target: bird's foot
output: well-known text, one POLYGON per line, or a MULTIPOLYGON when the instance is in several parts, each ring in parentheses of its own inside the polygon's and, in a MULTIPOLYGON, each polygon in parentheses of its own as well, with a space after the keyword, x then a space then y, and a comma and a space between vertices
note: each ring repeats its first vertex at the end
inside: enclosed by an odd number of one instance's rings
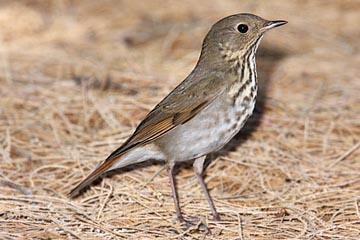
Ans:
POLYGON ((185 230, 188 231, 202 231, 206 233, 207 234, 211 234, 211 232, 207 225, 200 219, 198 218, 194 218, 190 220, 185 220, 182 216, 177 218, 179 222, 183 225, 185 230))
POLYGON ((217 214, 215 215, 213 215, 213 221, 219 222, 222 221, 221 217, 217 214))

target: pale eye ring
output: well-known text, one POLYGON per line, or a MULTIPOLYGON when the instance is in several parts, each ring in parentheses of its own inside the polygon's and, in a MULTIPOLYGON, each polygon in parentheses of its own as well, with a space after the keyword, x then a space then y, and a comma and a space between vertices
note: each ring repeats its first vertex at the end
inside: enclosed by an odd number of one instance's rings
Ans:
POLYGON ((237 26, 237 30, 241 33, 246 33, 248 30, 249 29, 247 25, 245 24, 240 24, 237 26))

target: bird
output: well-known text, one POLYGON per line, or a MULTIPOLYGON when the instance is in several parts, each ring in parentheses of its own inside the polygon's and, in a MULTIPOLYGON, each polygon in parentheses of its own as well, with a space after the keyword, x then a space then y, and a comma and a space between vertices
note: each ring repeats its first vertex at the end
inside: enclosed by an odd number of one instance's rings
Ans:
POLYGON ((255 105, 258 88, 255 55, 260 42, 266 32, 273 28, 286 24, 285 20, 270 21, 249 13, 242 13, 228 16, 216 22, 210 29, 203 41, 200 56, 196 65, 189 75, 149 112, 139 124, 132 135, 118 148, 114 151, 104 160, 83 180, 67 194, 72 198, 75 197, 94 181, 108 171, 149 160, 157 160, 164 161, 169 178, 175 207, 177 220, 181 222, 185 221, 179 205, 179 200, 174 177, 174 166, 182 162, 193 161, 194 173, 204 193, 214 219, 221 220, 220 216, 208 191, 202 175, 206 156, 221 149, 226 144, 239 132, 253 112, 255 105))

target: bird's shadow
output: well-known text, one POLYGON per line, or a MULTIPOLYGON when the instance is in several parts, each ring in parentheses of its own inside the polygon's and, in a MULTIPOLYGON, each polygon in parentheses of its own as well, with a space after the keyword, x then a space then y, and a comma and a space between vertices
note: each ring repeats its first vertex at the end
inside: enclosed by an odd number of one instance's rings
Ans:
MULTIPOLYGON (((234 150, 251 137, 251 136, 257 129, 261 123, 264 113, 267 97, 267 93, 273 71, 276 67, 278 62, 282 60, 287 55, 282 49, 276 49, 266 45, 261 47, 260 47, 257 53, 257 66, 259 90, 258 93, 256 106, 253 114, 240 132, 222 149, 220 151, 213 154, 209 154, 205 163, 204 170, 209 165, 211 161, 234 150)), ((103 177, 109 177, 131 171, 135 169, 139 170, 155 164, 159 165, 164 163, 154 160, 149 160, 147 161, 127 166, 120 169, 113 170, 107 173, 101 178, 97 180, 91 185, 95 185, 100 182, 103 177)), ((176 166, 173 173, 176 175, 180 169, 187 169, 192 167, 192 161, 190 161, 181 163, 181 166, 176 166)))

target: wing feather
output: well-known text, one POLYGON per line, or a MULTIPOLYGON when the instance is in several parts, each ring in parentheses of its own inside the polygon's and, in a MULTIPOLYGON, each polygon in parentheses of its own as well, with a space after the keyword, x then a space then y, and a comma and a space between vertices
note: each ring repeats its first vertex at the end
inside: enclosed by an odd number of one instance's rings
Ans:
POLYGON ((195 82, 190 79, 191 75, 177 87, 152 110, 139 125, 131 137, 121 146, 112 153, 89 175, 69 193, 70 198, 76 196, 81 190, 105 172, 109 170, 117 160, 121 156, 133 148, 142 145, 149 143, 159 138, 179 125, 189 121, 216 99, 225 88, 222 83, 221 78, 217 77, 212 78, 207 75, 195 82), (199 93, 202 89, 204 91, 199 93))

